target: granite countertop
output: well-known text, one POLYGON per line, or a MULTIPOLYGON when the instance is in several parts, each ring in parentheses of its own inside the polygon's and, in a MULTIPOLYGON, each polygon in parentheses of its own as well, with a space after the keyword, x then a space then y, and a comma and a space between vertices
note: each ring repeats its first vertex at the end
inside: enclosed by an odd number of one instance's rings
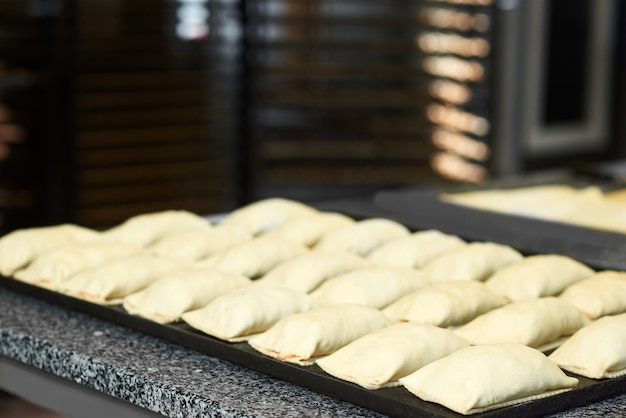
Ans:
MULTIPOLYGON (((0 355, 112 396, 169 417, 333 417, 383 417, 377 413, 262 374, 120 326, 4 288, 0 287, 0 355)), ((561 418, 588 417, 622 417, 626 408, 626 393, 616 397, 554 415, 561 418)))

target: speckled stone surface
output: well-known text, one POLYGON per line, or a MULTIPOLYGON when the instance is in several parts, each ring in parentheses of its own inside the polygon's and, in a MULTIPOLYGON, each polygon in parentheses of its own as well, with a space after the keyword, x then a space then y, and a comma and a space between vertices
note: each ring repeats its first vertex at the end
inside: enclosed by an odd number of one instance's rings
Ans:
MULTIPOLYGON (((319 394, 303 388, 209 356, 119 326, 0 287, 0 354, 46 371, 169 417, 378 417, 383 416, 369 410, 319 394)), ((623 417, 626 412, 626 394, 588 406, 559 413, 553 417, 623 417)))
POLYGON ((0 287, 0 354, 11 358, 167 416, 180 418, 203 417, 365 417, 380 416, 368 410, 315 393, 297 386, 197 352, 67 309, 38 300, 0 287))

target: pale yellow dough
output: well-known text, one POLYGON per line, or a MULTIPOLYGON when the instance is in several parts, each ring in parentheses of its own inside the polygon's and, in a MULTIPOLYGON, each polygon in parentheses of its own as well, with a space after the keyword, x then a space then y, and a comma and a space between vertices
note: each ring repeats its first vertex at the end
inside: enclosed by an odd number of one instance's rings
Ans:
POLYGON ((460 349, 445 357, 435 361, 399 380, 406 389, 423 400, 438 403, 458 413, 468 415, 555 395, 571 389, 577 386, 578 379, 568 376, 541 352, 521 344, 508 343, 504 344, 487 344, 460 349))
POLYGON ((380 218, 372 218, 363 220, 335 229, 329 231, 322 236, 314 247, 314 250, 332 253, 348 253, 361 256, 365 256, 376 248, 388 241, 404 236, 408 236, 410 232, 405 226, 392 220, 380 218))
POLYGON ((253 235, 257 235, 265 233, 279 226, 291 218, 319 213, 316 209, 308 205, 293 200, 282 198, 269 198, 254 202, 233 211, 226 216, 218 225, 227 226, 240 228, 253 235))
POLYGON ((123 306, 125 310, 132 314, 144 317, 159 323, 167 323, 179 320, 182 314, 205 306, 217 297, 227 293, 232 290, 251 285, 251 280, 243 276, 225 272, 209 267, 191 267, 168 274, 153 282, 143 289, 127 296, 123 300, 123 306))
POLYGON ((0 274, 7 276, 13 275, 16 271, 25 267, 36 257, 46 252, 62 246, 70 244, 74 242, 85 242, 94 241, 99 238, 100 234, 93 230, 72 224, 63 224, 53 226, 39 227, 24 229, 19 229, 5 235, 0 238, 0 274))
POLYGON ((182 210, 169 210, 167 211, 157 212, 138 215, 132 217, 120 224, 102 232, 102 237, 107 240, 114 242, 120 242, 145 247, 162 238, 169 235, 191 230, 203 229, 211 226, 210 222, 204 218, 200 216, 190 212, 182 210))
POLYGON ((307 311, 313 307, 314 303, 311 297, 304 293, 281 287, 263 286, 248 286, 233 290, 217 297, 202 308, 182 314, 182 319, 193 328, 220 339, 233 342, 246 340, 252 335, 265 331, 282 318, 295 313, 307 311))
POLYGON ((252 239, 252 235, 240 229, 225 227, 207 227, 187 231, 170 235, 160 239, 147 248, 156 254, 163 256, 188 260, 197 260, 209 257, 221 251, 225 250, 252 239))
POLYGON ((431 325, 412 323, 402 323, 393 325, 365 335, 352 342, 326 357, 319 359, 316 363, 326 372, 338 378, 355 383, 370 390, 386 387, 399 386, 398 379, 410 374, 429 363, 462 348, 469 347, 468 343, 451 331, 431 325))
POLYGON ((200 260, 199 263, 205 265, 212 266, 224 271, 243 275, 250 278, 256 278, 260 277, 279 264, 305 254, 310 250, 306 247, 273 237, 266 237, 262 236, 252 240, 244 242, 220 252, 204 260, 200 260))
POLYGON ((422 270, 424 274, 429 280, 436 281, 469 280, 484 280, 505 266, 520 260, 523 258, 522 254, 510 246, 491 242, 474 242, 443 254, 426 264, 422 270))
POLYGON ((328 213, 320 212, 286 219, 283 223, 266 233, 265 235, 275 237, 310 247, 315 245, 322 235, 334 229, 353 224, 356 221, 345 215, 334 213, 328 213))
POLYGON ((322 283, 329 278, 350 271, 365 267, 369 264, 360 257, 349 254, 333 254, 318 252, 311 252, 281 263, 276 266, 254 283, 260 285, 265 284, 284 287, 308 293, 315 289, 322 283))
POLYGON ((564 300, 570 302, 592 319, 596 319, 606 315, 613 315, 626 312, 626 272, 606 270, 597 273, 588 278, 573 284, 567 287, 559 297, 564 300))
POLYGON ((311 365, 320 357, 333 352, 362 336, 390 325, 389 320, 377 309, 351 304, 338 304, 318 308, 305 312, 286 316, 265 332, 255 336, 248 340, 251 347, 264 354, 279 360, 304 365, 311 365))
POLYGON ((367 255, 367 259, 375 264, 415 268, 421 268, 428 262, 438 256, 467 244, 459 237, 434 230, 421 231, 416 232, 408 236, 403 236, 384 243, 367 255))
POLYGON ((508 303, 505 297, 492 291, 482 282, 466 280, 439 283, 423 287, 404 296, 383 309, 383 313, 393 321, 412 321, 444 327, 461 325, 484 313, 503 306, 508 303))
POLYGON ((340 303, 351 303, 380 309, 384 307, 410 292, 429 284, 417 270, 403 267, 372 266, 358 269, 327 279, 315 290, 311 294, 319 306, 340 303))
POLYGON ((614 316, 606 316, 583 328, 578 331, 548 357, 563 369, 584 376, 595 379, 612 378, 626 375, 626 313, 614 316))
POLYGON ((518 301, 524 299, 558 295, 567 287, 594 274, 594 270, 580 262, 566 256, 551 254, 528 256, 521 260, 503 267, 486 280, 486 285, 494 291, 505 296, 511 301, 518 301))
POLYGON ((187 264, 180 260, 161 257, 151 254, 135 254, 112 259, 102 264, 80 270, 66 280, 59 284, 58 291, 91 302, 104 305, 119 304, 124 297, 143 288, 164 275, 182 268, 187 264))
POLYGON ((144 249, 134 245, 112 242, 91 242, 87 243, 67 245, 42 254, 34 259, 25 269, 19 270, 13 275, 16 279, 50 289, 55 290, 72 275, 84 269, 102 264, 118 257, 140 254, 144 249))
POLYGON ((590 322, 585 315, 572 304, 556 297, 544 297, 546 298, 531 299, 515 302, 493 310, 479 316, 465 325, 455 330, 457 334, 474 344, 507 343, 511 342, 523 344, 543 351, 554 347, 561 343, 561 339, 571 335, 590 322))

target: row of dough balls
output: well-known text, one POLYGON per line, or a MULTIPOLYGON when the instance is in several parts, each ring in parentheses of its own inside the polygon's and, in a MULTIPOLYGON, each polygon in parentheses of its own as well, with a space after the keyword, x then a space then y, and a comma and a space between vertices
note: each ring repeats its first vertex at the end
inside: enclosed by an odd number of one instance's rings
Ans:
MULTIPOLYGON (((235 211, 214 226, 205 219, 181 210, 138 216, 101 233, 72 225, 17 231, 0 239, 0 271, 6 275, 98 303, 122 303, 129 312, 163 323, 182 319, 191 326, 212 336, 231 341, 247 340, 257 350, 282 360, 311 365, 316 359, 325 371, 370 389, 399 383, 411 365, 369 381, 353 371, 332 370, 333 353, 379 331, 419 326, 421 332, 439 332, 438 336, 421 339, 440 349, 414 347, 410 344, 372 344, 381 347, 406 347, 408 357, 421 359, 420 368, 458 345, 442 339, 442 335, 476 348, 505 342, 543 349, 582 329, 594 319, 626 310, 626 303, 615 297, 626 282, 619 272, 596 272, 567 257, 552 255, 524 257, 510 247, 493 243, 466 243, 460 238, 435 231, 409 232, 404 226, 382 218, 356 221, 342 215, 322 213, 300 203, 281 199, 268 199, 235 211), (312 316, 312 324, 289 325, 308 318, 312 316), (336 328, 352 322, 349 331, 336 328), (445 328, 459 325, 455 332, 445 328)), ((334 362, 344 367, 351 363, 364 373, 381 359, 362 360, 334 362)), ((582 375, 593 356, 587 356, 569 368, 582 375)), ((433 398, 407 387, 411 392, 459 411, 464 409, 433 398)), ((603 371, 615 377, 614 364, 603 371)))

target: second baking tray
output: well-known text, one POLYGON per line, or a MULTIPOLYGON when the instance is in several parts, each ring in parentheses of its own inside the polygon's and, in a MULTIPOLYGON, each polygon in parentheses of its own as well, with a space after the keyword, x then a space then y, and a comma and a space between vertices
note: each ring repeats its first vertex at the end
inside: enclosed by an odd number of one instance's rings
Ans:
POLYGON ((434 229, 459 236, 469 241, 491 241, 509 245, 527 255, 555 253, 569 256, 598 269, 626 270, 626 235, 572 225, 533 218, 510 215, 487 211, 445 202, 439 199, 440 189, 429 186, 393 190, 381 191, 372 196, 356 199, 340 199, 323 202, 317 205, 321 209, 346 213, 362 218, 378 216, 393 219, 415 230, 434 229))

